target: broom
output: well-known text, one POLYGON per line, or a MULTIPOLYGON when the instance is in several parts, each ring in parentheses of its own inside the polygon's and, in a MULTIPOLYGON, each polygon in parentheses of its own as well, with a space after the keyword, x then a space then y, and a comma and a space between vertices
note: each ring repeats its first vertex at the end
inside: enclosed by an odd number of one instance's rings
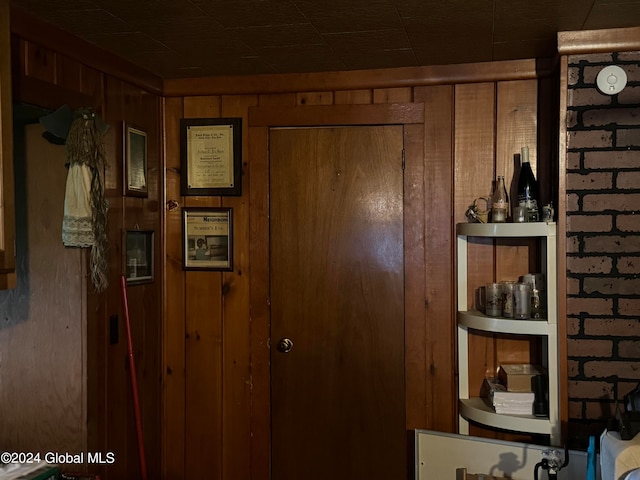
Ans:
POLYGON ((138 447, 140 459, 140 465, 142 480, 147 480, 147 472, 145 456, 144 441, 143 435, 139 402, 137 381, 134 354, 133 347, 130 324, 126 286, 126 280, 125 276, 121 276, 121 287, 125 320, 127 339, 127 344, 129 363, 129 368, 130 372, 134 406, 134 414, 136 423, 138 447))

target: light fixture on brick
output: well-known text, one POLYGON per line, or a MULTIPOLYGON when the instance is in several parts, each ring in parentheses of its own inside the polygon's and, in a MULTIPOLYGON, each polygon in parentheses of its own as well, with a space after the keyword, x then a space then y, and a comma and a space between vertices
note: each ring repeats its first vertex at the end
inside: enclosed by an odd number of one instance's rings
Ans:
POLYGON ((606 95, 614 95, 623 90, 627 82, 627 74, 620 66, 611 65, 603 68, 597 75, 597 85, 599 90, 606 95))

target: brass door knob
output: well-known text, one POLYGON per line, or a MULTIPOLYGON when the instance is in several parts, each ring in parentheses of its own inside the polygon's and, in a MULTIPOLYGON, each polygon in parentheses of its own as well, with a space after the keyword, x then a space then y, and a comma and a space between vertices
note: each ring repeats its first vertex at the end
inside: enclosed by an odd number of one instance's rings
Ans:
POLYGON ((280 340, 277 345, 277 348, 279 352, 284 353, 288 353, 292 350, 293 346, 293 341, 290 339, 285 337, 285 338, 280 339, 280 340))

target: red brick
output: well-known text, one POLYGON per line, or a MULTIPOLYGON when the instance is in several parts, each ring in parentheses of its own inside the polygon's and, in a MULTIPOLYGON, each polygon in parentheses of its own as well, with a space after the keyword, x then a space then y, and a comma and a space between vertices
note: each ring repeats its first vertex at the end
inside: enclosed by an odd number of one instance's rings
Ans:
POLYGON ((636 108, 610 108, 606 109, 595 109, 584 112, 582 118, 582 122, 585 127, 602 126, 606 126, 614 124, 618 126, 625 125, 629 125, 633 126, 637 125, 637 118, 640 114, 640 109, 636 108))
POLYGON ((627 337, 633 337, 640 336, 640 319, 614 319, 588 318, 583 320, 584 334, 588 336, 604 336, 627 337))
POLYGON ((579 121, 578 112, 577 112, 573 110, 568 110, 566 113, 566 128, 569 130, 573 129, 579 126, 579 121))
POLYGON ((584 152, 584 167, 587 169, 609 169, 632 168, 636 168, 640 167, 640 153, 636 151, 628 150, 622 151, 602 151, 584 152))
POLYGON ((608 419, 612 418, 615 414, 615 402, 598 400, 599 401, 591 401, 585 402, 585 418, 593 420, 594 419, 608 419))
POLYGON ((575 194, 568 194, 567 197, 567 209, 566 207, 567 212, 579 211, 580 210, 579 203, 579 196, 575 194))
MULTIPOLYGON (((621 298, 618 302, 618 311, 620 315, 627 316, 640 316, 640 299, 633 299, 621 298)), ((636 335, 640 335, 640 320, 639 322, 636 335)))
POLYGON ((620 214, 616 216, 616 225, 619 230, 626 232, 640 232, 640 215, 635 214, 625 215, 620 214))
POLYGON ((622 358, 633 358, 640 359, 640 341, 627 340, 619 342, 618 347, 618 356, 622 358))
POLYGON ((567 183, 567 190, 596 190, 611 189, 613 184, 612 173, 608 172, 596 172, 587 174, 569 173, 566 175, 567 183))
POLYGON ((637 210, 640 203, 640 194, 588 194, 583 197, 583 211, 587 212, 592 211, 602 211, 606 210, 627 211, 631 212, 637 210))
POLYGON ((567 297, 567 315, 577 315, 583 313, 593 315, 609 315, 613 313, 613 303, 611 299, 595 298, 567 297))
POLYGON ((617 259, 616 264, 618 272, 622 274, 637 274, 640 270, 640 257, 625 256, 617 259))
POLYGON ((567 294, 572 295, 576 295, 580 293, 580 283, 578 279, 572 278, 567 278, 567 294))
POLYGON ((621 399, 626 395, 632 391, 638 384, 638 382, 630 382, 618 381, 618 395, 619 399, 621 399))
POLYGON ((566 241, 566 245, 567 253, 579 253, 580 251, 580 246, 579 237, 575 236, 570 236, 572 237, 568 237, 566 241))
MULTIPOLYGON (((583 68, 583 79, 584 83, 591 84, 595 84, 596 82, 597 76, 604 66, 600 65, 592 66, 588 65, 583 68)), ((589 54, 582 56, 577 56, 580 60, 589 62, 590 63, 608 63, 612 61, 612 54, 589 54)), ((574 61, 569 61, 572 63, 574 61)))
POLYGON ((635 171, 633 172, 619 172, 616 181, 616 187, 620 189, 640 189, 640 172, 635 171))
POLYGON ((568 384, 568 389, 569 397, 574 398, 604 398, 613 399, 613 385, 607 382, 597 381, 570 381, 568 384))
POLYGON ((567 215, 567 231, 574 233, 577 232, 610 232, 612 228, 612 217, 609 215, 567 215))
POLYGON ((573 419, 577 419, 579 420, 583 418, 583 402, 577 401, 570 401, 569 404, 569 418, 573 419))
POLYGON ((619 52, 618 55, 618 60, 627 62, 628 61, 640 61, 640 51, 634 51, 630 52, 619 52))
POLYGON ((610 340, 599 340, 577 339, 569 339, 567 343, 568 347, 568 355, 571 357, 610 357, 613 352, 613 342, 610 340))
MULTIPOLYGON (((598 63, 609 63, 613 61, 613 57, 611 53, 591 53, 587 54, 570 55, 568 59, 568 63, 572 65, 577 64, 581 62, 598 63)), ((592 68, 594 72, 590 79, 590 81, 588 77, 585 77, 584 82, 589 81, 593 83, 597 74, 602 68, 602 66, 598 66, 596 67, 585 67, 585 71, 590 68, 592 68)))
POLYGON ((571 256, 567 258, 567 269, 572 273, 601 273, 603 274, 610 273, 612 268, 612 259, 609 257, 598 256, 600 257, 577 257, 571 256))
POLYGON ((630 379, 640 378, 640 362, 626 361, 589 361, 584 364, 584 372, 585 376, 599 378, 616 377, 630 379))
POLYGON ((636 128, 633 129, 619 128, 616 131, 616 147, 636 146, 640 146, 640 129, 636 128))
POLYGON ((580 362, 573 360, 569 359, 567 363, 567 366, 568 378, 573 378, 579 375, 580 373, 580 362))
POLYGON ((567 327, 567 335, 571 336, 572 335, 578 335, 580 332, 580 327, 581 323, 579 318, 570 317, 566 319, 567 327))
POLYGON ((604 130, 593 130, 591 131, 578 131, 568 132, 567 137, 567 147, 572 149, 587 148, 612 148, 612 133, 604 130))
POLYGON ((580 68, 574 67, 569 67, 568 70, 567 74, 568 78, 568 85, 570 86, 575 85, 579 82, 580 72, 580 68))
POLYGON ((597 88, 573 88, 568 90, 567 104, 573 107, 579 106, 604 105, 611 105, 611 96, 602 94, 597 88))
POLYGON ((595 252, 618 253, 631 253, 640 252, 640 238, 635 236, 598 235, 600 236, 591 236, 584 238, 584 252, 595 252))
POLYGON ((640 278, 626 279, 628 278, 614 278, 588 277, 583 280, 583 290, 588 294, 599 293, 605 295, 636 295, 640 290, 640 278))
POLYGON ((640 88, 638 87, 626 86, 625 89, 618 93, 617 98, 619 104, 636 104, 640 103, 640 88))
POLYGON ((576 170, 581 168, 581 153, 579 152, 568 152, 567 155, 567 170, 576 170))

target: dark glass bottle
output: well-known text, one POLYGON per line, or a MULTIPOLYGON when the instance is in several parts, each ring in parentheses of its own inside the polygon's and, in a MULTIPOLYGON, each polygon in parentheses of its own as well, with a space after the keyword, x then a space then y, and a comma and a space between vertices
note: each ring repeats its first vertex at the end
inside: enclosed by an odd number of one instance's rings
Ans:
POLYGON ((527 221, 532 222, 538 221, 539 215, 539 193, 538 184, 533 173, 529 160, 529 148, 524 146, 521 150, 521 166, 518 181, 518 202, 519 206, 525 206, 527 210, 527 221))

